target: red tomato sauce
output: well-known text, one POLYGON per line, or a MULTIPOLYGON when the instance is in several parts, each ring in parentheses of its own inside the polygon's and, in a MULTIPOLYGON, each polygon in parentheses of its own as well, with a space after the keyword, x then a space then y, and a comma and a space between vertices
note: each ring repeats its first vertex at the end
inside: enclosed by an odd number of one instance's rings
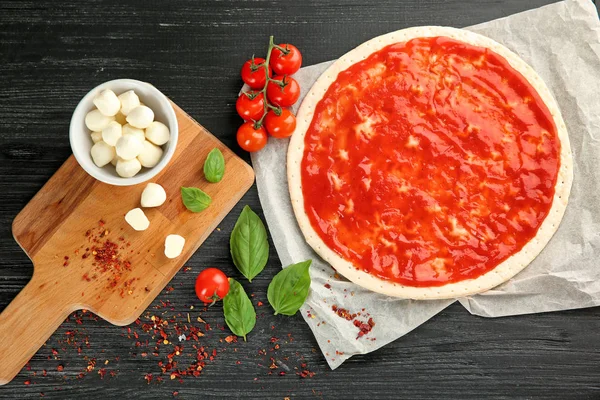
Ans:
POLYGON ((316 107, 314 116, 305 137, 305 148, 302 164, 302 186, 305 210, 314 229, 329 247, 358 268, 383 279, 410 286, 438 286, 477 277, 493 269, 533 238, 551 208, 560 162, 560 141, 550 112, 531 84, 502 57, 490 50, 443 37, 416 39, 388 46, 341 72, 316 107))

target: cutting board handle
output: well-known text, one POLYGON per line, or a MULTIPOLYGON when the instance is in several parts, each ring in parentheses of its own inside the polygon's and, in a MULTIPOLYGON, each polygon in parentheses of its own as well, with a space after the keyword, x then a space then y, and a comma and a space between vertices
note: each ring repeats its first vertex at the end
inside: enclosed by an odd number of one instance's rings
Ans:
POLYGON ((56 303, 56 293, 61 290, 55 282, 49 283, 41 281, 34 272, 33 278, 3 311, 0 315, 0 385, 8 384, 19 372, 22 368, 55 331, 73 309, 72 305, 61 305, 56 303))

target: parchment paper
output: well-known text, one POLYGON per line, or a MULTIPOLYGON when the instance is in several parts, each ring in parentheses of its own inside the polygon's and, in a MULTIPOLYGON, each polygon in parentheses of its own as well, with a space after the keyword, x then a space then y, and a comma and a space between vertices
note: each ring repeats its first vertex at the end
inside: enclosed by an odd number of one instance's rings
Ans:
MULTIPOLYGON (((574 159, 574 182, 565 216, 556 234, 539 256, 522 272, 506 283, 483 294, 461 299, 460 303, 473 314, 492 317, 552 311, 595 306, 600 304, 600 253, 600 100, 600 24, 595 7, 590 0, 569 0, 467 28, 492 38, 516 52, 540 74, 557 100, 568 128, 574 159)), ((312 280, 310 295, 301 313, 313 332, 332 370, 352 355, 368 353, 404 335, 434 316, 456 300, 434 301, 416 301, 395 299, 367 291, 337 275, 306 243, 296 222, 290 202, 286 174, 286 155, 288 140, 270 140, 265 149, 252 155, 260 199, 274 244, 283 266, 310 258, 314 260, 310 271, 312 280), (356 318, 364 322, 371 318, 376 324, 371 332, 358 339, 358 329, 352 322, 338 316, 332 309, 333 305, 361 315, 356 318)), ((295 76, 302 88, 301 100, 330 62, 302 68, 295 76)))

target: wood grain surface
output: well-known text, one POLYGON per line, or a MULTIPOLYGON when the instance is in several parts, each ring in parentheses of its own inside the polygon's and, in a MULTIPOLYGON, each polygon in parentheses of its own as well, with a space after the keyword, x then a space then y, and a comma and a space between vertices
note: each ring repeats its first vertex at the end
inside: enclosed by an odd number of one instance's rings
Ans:
MULTIPOLYGON (((266 300, 266 287, 280 266, 273 246, 267 268, 250 284, 242 281, 257 308, 258 322, 248 342, 227 343, 220 304, 203 311, 193 292, 195 275, 204 267, 215 266, 240 279, 229 257, 228 238, 241 208, 247 203, 261 215, 256 189, 252 188, 207 240, 161 294, 140 319, 147 324, 155 314, 185 322, 189 313, 193 321, 199 316, 211 325, 211 330, 196 322, 206 334, 197 342, 218 353, 213 361, 208 361, 199 376, 170 379, 170 373, 162 374, 158 364, 174 347, 166 344, 155 357, 152 336, 135 324, 121 329, 83 312, 69 318, 31 360, 30 364, 8 385, 0 388, 0 398, 38 397, 57 398, 174 398, 223 398, 316 399, 320 398, 467 399, 497 398, 600 399, 600 309, 590 309, 488 320, 470 315, 460 306, 455 304, 403 338, 371 354, 354 357, 335 371, 329 370, 308 327, 300 317, 273 316, 266 300), (316 375, 303 378, 296 373, 305 369, 316 375)), ((229 0, 129 1, 101 0, 56 2, 48 0, 0 1, 0 310, 7 305, 32 277, 32 264, 13 239, 9 228, 16 215, 70 155, 67 132, 70 116, 79 99, 92 87, 107 80, 127 77, 151 82, 247 161, 249 157, 235 145, 235 131, 240 123, 233 106, 240 86, 239 67, 249 56, 264 54, 269 34, 274 34, 278 41, 295 43, 303 52, 305 65, 333 59, 372 37, 400 28, 428 24, 464 27, 553 2, 546 0, 359 0, 317 1, 229 0)), ((189 366, 189 359, 181 359, 180 366, 189 366)))
POLYGON ((0 336, 9 340, 0 341, 0 384, 6 384, 14 377, 71 312, 85 309, 116 325, 126 325, 134 322, 254 183, 254 174, 250 166, 242 160, 177 106, 173 104, 180 134, 176 150, 169 164, 151 181, 160 184, 166 191, 168 199, 162 206, 143 210, 151 223, 144 232, 136 232, 124 221, 126 211, 139 207, 141 195, 146 183, 129 186, 113 186, 97 181, 81 168, 73 156, 67 160, 17 216, 12 225, 13 237, 34 263, 34 273, 30 282, 0 315, 0 336), (202 172, 204 161, 210 151, 217 147, 223 154, 227 173, 218 184, 207 182, 202 172), (180 187, 197 187, 209 195, 213 201, 207 209, 198 213, 189 212, 180 200, 180 187), (179 257, 168 259, 164 253, 164 241, 167 234, 179 234, 185 238, 185 245, 179 257), (113 250, 99 261, 93 256, 106 249, 107 243, 113 250))

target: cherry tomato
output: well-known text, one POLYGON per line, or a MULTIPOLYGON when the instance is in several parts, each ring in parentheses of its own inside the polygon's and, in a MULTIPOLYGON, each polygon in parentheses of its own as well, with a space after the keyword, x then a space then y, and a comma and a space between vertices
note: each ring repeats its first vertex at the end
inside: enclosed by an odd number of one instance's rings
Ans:
POLYGON ((236 102, 236 109, 239 115, 245 120, 253 120, 255 121, 261 119, 264 112, 264 95, 261 93, 249 92, 248 94, 242 93, 238 98, 236 102))
MULTIPOLYGON (((264 67, 265 59, 261 58, 255 58, 245 62, 242 67, 241 71, 241 75, 242 79, 250 88, 255 89, 260 89, 264 88, 266 81, 266 76, 264 67)), ((269 74, 269 78, 272 74, 272 70, 270 65, 268 68, 269 74)))
POLYGON ((302 56, 298 48, 290 44, 279 44, 278 46, 287 50, 287 53, 277 48, 273 48, 270 60, 270 65, 275 73, 279 75, 291 75, 295 73, 299 70, 302 63, 302 56))
POLYGON ((207 268, 200 272, 196 280, 195 287, 195 291, 197 296, 202 302, 215 304, 213 303, 224 298, 228 293, 230 286, 227 276, 220 270, 216 268, 207 268))
POLYGON ((286 76, 274 76, 273 79, 284 83, 283 87, 277 83, 272 81, 269 82, 267 88, 267 96, 272 104, 282 107, 289 107, 298 101, 300 94, 300 87, 297 81, 293 78, 286 76))
POLYGON ((237 141, 241 148, 249 152, 257 151, 261 149, 266 145, 267 141, 267 133, 264 127, 260 127, 256 130, 254 126, 254 122, 249 121, 241 125, 237 132, 237 141))
POLYGON ((276 138, 286 138, 292 135, 295 129, 296 125, 296 117, 287 109, 282 109, 279 116, 273 111, 269 111, 265 117, 264 122, 265 127, 268 133, 272 136, 276 138))

